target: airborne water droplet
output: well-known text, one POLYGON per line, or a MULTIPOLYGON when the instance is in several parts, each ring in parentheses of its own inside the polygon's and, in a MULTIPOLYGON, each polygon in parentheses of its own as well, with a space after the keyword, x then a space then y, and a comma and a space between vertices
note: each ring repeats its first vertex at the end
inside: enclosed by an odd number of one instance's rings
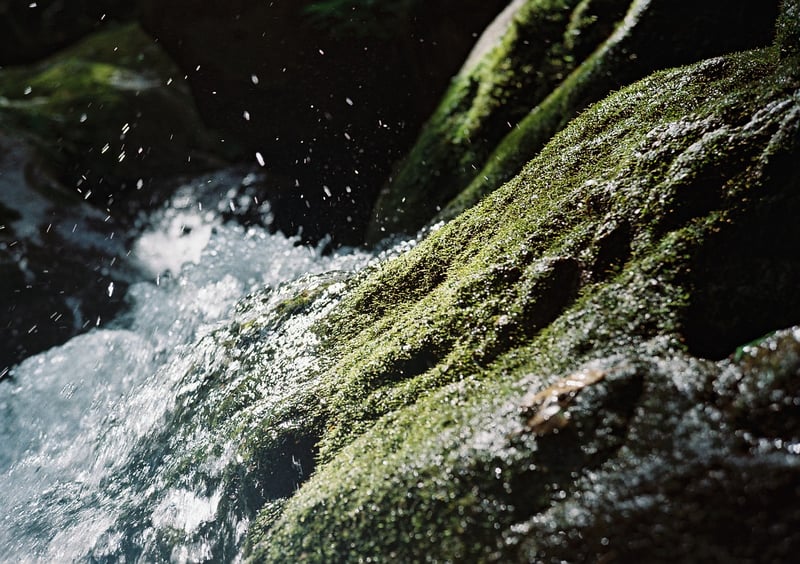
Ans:
POLYGON ((265 165, 265 161, 263 156, 260 152, 256 152, 255 157, 256 155, 256 159, 260 166, 264 167, 265 165))

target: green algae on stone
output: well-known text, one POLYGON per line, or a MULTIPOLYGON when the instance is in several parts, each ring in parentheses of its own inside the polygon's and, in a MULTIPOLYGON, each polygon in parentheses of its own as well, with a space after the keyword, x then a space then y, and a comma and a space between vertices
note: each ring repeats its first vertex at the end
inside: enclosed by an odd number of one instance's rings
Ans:
POLYGON ((166 175, 206 167, 220 147, 200 122, 187 89, 177 69, 156 44, 135 25, 105 30, 89 37, 78 44, 36 65, 0 69, 0 126, 7 132, 22 137, 37 148, 42 159, 73 192, 76 185, 84 193, 90 191, 103 200, 103 206, 126 183, 131 190, 138 180, 153 175, 166 175))
MULTIPOLYGON (((322 432, 315 474, 287 502, 260 518, 250 540, 253 561, 400 559, 528 561, 555 558, 573 560, 663 554, 665 558, 711 553, 745 561, 757 549, 780 560, 800 547, 798 511, 781 501, 796 492, 800 453, 782 446, 799 439, 791 429, 779 445, 761 443, 761 430, 742 439, 738 413, 715 403, 709 391, 732 362, 703 360, 763 334, 763 323, 774 329, 800 321, 800 303, 789 294, 800 279, 797 251, 800 178, 795 157, 800 147, 800 81, 796 59, 782 61, 774 48, 707 60, 689 67, 658 73, 605 99, 559 133, 514 179, 405 254, 386 263, 361 282, 317 329, 332 360, 300 393, 319 401, 315 419, 322 432), (547 417, 564 417, 550 432, 531 432, 526 396, 588 370, 603 373, 547 417), (758 332, 697 335, 698 319, 723 322, 729 311, 710 308, 706 295, 735 297, 739 327, 758 332), (766 265, 758 296, 738 286, 748 261, 733 261, 740 249, 722 242, 744 242, 749 235, 756 241, 745 250, 752 264, 766 265), (750 515, 741 527, 720 521, 731 508, 750 515), (735 267, 723 277, 708 277, 708 268, 730 262, 735 267), (758 516, 774 506, 780 528, 758 516), (729 487, 745 492, 730 503, 724 501, 729 487), (779 306, 768 294, 774 291, 787 300, 779 306), (748 526, 757 527, 753 537, 741 534, 748 526)), ((777 408, 791 410, 797 389, 784 377, 775 381, 789 398, 777 408)))

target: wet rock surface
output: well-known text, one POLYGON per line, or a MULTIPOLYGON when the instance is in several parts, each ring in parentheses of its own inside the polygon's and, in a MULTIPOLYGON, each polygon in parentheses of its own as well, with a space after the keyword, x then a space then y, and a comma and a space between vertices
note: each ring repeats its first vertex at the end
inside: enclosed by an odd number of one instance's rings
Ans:
POLYGON ((797 499, 800 450, 797 446, 797 329, 765 334, 800 322, 790 287, 796 285, 794 217, 797 203, 798 79, 796 61, 778 46, 709 60, 653 75, 603 100, 560 132, 514 179, 473 208, 431 234, 417 248, 381 266, 362 281, 316 328, 330 366, 317 373, 291 405, 317 405, 306 416, 310 428, 321 430, 315 473, 286 502, 270 503, 250 530, 252 561, 278 561, 287 557, 319 561, 375 558, 496 561, 673 560, 786 561, 799 547, 797 499))
MULTIPOLYGON (((162 324, 163 308, 145 338, 127 329, 85 336, 115 353, 100 360, 137 368, 184 346, 186 351, 153 375, 151 422, 115 421, 118 407, 144 417, 138 400, 119 404, 111 386, 110 419, 77 419, 110 431, 88 475, 100 475, 90 489, 76 479, 45 494, 75 513, 50 515, 39 497, 17 501, 32 512, 14 525, 62 523, 66 529, 43 539, 42 555, 91 520, 94 528, 70 552, 91 560, 385 561, 790 561, 800 548, 800 319, 797 217, 800 213, 800 83, 796 0, 786 0, 773 45, 658 72, 606 96, 607 91, 651 72, 637 48, 678 37, 668 13, 693 16, 684 30, 700 42, 657 59, 665 66, 682 62, 690 47, 729 51, 753 45, 734 32, 722 44, 703 34, 721 5, 712 2, 696 13, 686 3, 633 2, 621 26, 605 38, 619 2, 548 3, 557 22, 553 49, 590 54, 510 135, 489 144, 512 145, 515 153, 495 166, 510 181, 484 193, 480 203, 364 267, 367 257, 333 258, 340 272, 306 276, 290 283, 258 288, 261 273, 282 268, 281 258, 298 254, 294 242, 232 229, 209 250, 220 261, 188 270, 161 297, 150 285, 137 288, 141 303, 172 301, 193 319, 162 324), (236 253, 269 244, 275 251, 229 276, 236 253), (118 458, 115 448, 130 434, 135 443, 118 458), (571 113, 594 99, 600 100, 565 125, 571 113), (535 118, 564 103, 567 110, 535 118), (225 309, 248 289, 230 315, 225 309), (145 351, 128 357, 125 347, 145 351)), ((25 283, 35 245, 17 246, 49 234, 19 221, 26 214, 47 219, 50 207, 6 197, 0 207, 0 265, 14 284, 25 283)), ((60 187, 44 167, 26 167, 27 153, 8 152, 6 167, 51 202, 60 187)), ((246 218, 261 213, 245 180, 217 203, 246 218)), ((351 20, 335 18, 344 2, 318 2, 312 16, 347 27, 351 20)), ((753 5, 744 2, 717 23, 738 30, 753 5)), ((37 362, 65 363, 58 349, 23 366, 37 376, 37 362)), ((169 228, 202 230, 180 221, 183 207, 174 205, 169 228)), ((77 453, 96 453, 94 445, 77 441, 77 453)), ((493 68, 492 50, 475 68, 493 68)), ((211 4, 197 11, 201 19, 217 13, 211 4)), ((262 84, 262 75, 246 75, 253 85, 262 84)), ((775 17, 768 7, 758 17, 775 17)))

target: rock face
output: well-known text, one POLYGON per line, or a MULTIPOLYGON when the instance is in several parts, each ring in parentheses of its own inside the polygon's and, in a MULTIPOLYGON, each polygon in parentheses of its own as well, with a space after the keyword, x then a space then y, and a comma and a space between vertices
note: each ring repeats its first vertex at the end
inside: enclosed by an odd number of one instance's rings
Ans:
POLYGON ((12 366, 30 355, 64 342, 71 337, 106 320, 121 308, 124 291, 132 271, 125 265, 125 236, 112 236, 122 231, 119 224, 102 211, 71 195, 54 189, 57 183, 46 171, 36 150, 16 137, 0 134, 0 372, 4 376, 12 366))
MULTIPOLYGON (((141 498, 114 517, 140 526, 129 538, 112 526, 86 558, 171 559, 176 538, 190 538, 205 559, 235 560, 247 525, 247 558, 254 562, 431 561, 499 562, 562 561, 792 561, 800 549, 800 258, 800 64, 798 0, 784 0, 774 41, 756 50, 728 53, 657 72, 607 95, 593 87, 646 75, 633 47, 674 33, 662 15, 685 7, 687 29, 708 29, 686 3, 634 1, 619 28, 536 107, 512 135, 498 138, 498 174, 513 177, 421 242, 354 277, 334 272, 251 294, 238 305, 229 322, 203 333, 192 359, 174 369, 186 371, 158 436, 142 436, 142 452, 104 485, 112 492, 135 474, 158 475, 160 484, 142 486, 141 498), (159 487, 182 490, 188 483, 215 497, 214 516, 188 531, 164 528, 147 539, 153 552, 140 552, 159 487), (600 99, 563 127, 555 124, 591 100, 600 99)), ((570 5, 568 28, 586 30, 588 51, 595 42, 589 1, 570 5)), ((348 2, 331 2, 313 13, 327 17, 348 2)), ((13 206, 4 206, 0 217, 16 230, 13 206)), ((730 38, 742 13, 730 10, 731 21, 730 38)), ((461 196, 468 200, 483 190, 470 188, 461 196)), ((473 70, 494 62, 490 53, 473 70)))
MULTIPOLYGON (((303 370, 302 387, 271 373, 268 382, 283 394, 262 411, 262 425, 238 424, 245 461, 263 467, 263 510, 250 531, 252 561, 356 561, 369 559, 459 561, 713 560, 738 562, 790 560, 800 547, 800 447, 800 332, 780 329, 800 323, 798 229, 800 206, 800 63, 796 50, 797 18, 783 17, 776 45, 656 73, 607 97, 577 117, 538 152, 517 176, 414 248, 353 283, 340 304, 313 326, 319 358, 303 370), (281 453, 316 469, 297 491, 269 487, 281 453)), ((239 382, 213 414, 222 422, 229 406, 248 406, 263 377, 257 370, 252 382, 239 382)), ((258 322, 225 339, 234 363, 252 349, 258 322)), ((308 295, 300 309, 326 307, 308 295)), ((785 2, 784 14, 796 14, 797 1, 785 2)))
POLYGON ((279 227, 292 233, 301 227, 306 239, 316 239, 330 232, 341 242, 361 243, 366 219, 378 188, 394 160, 406 151, 423 120, 429 115, 449 80, 474 42, 474 37, 507 2, 500 0, 374 2, 369 0, 204 2, 201 6, 188 0, 168 2, 143 0, 142 22, 175 58, 187 76, 204 118, 225 134, 226 141, 239 143, 252 163, 260 153, 268 170, 279 176, 272 198, 279 227))
POLYGON ((372 243, 395 231, 413 233, 445 207, 441 217, 450 219, 517 174, 525 162, 578 113, 607 94, 658 69, 684 64, 719 54, 770 44, 778 3, 751 0, 706 2, 699 8, 694 2, 595 0, 567 0, 555 1, 530 0, 513 4, 517 9, 505 34, 479 63, 467 65, 456 77, 447 95, 427 124, 409 155, 399 166, 378 199, 367 235, 372 243))

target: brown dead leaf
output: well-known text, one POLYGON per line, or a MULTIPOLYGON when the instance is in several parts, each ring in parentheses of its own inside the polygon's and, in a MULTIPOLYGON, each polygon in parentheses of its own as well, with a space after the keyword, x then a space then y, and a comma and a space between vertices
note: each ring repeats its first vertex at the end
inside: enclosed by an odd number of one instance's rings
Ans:
POLYGON ((576 372, 545 389, 537 393, 525 397, 520 407, 522 415, 526 417, 526 431, 535 433, 539 437, 563 428, 569 423, 569 414, 564 410, 584 387, 600 382, 605 376, 605 372, 597 369, 587 369, 576 372))

